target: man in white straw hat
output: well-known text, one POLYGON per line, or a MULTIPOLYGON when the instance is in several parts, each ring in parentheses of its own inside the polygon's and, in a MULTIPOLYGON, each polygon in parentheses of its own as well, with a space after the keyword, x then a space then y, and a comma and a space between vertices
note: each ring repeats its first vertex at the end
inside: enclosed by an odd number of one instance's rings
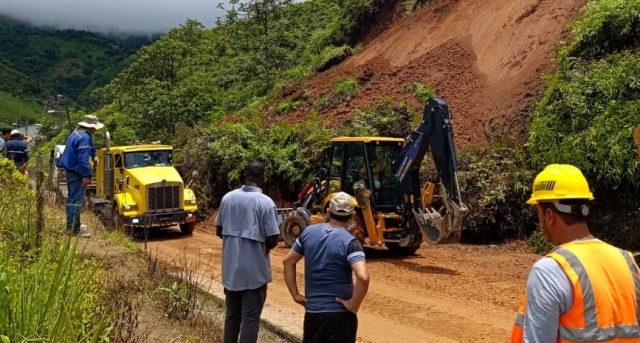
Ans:
POLYGON ((86 115, 84 120, 78 123, 78 127, 72 132, 68 138, 65 149, 58 163, 58 167, 65 170, 68 190, 68 194, 66 211, 67 217, 67 233, 71 235, 79 236, 83 238, 89 238, 91 234, 81 229, 80 220, 80 209, 84 205, 86 188, 90 183, 92 174, 89 162, 90 157, 97 166, 98 160, 96 156, 92 138, 93 133, 104 126, 95 115, 86 115))

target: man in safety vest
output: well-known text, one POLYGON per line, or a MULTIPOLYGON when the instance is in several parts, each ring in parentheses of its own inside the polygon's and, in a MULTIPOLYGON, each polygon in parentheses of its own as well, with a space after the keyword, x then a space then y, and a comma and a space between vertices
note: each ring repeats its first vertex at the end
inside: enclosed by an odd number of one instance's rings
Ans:
POLYGON ((540 343, 563 342, 640 342, 639 312, 640 290, 639 270, 630 253, 597 239, 590 233, 586 219, 589 213, 589 202, 594 199, 585 178, 579 169, 570 165, 551 164, 535 177, 531 198, 526 203, 536 206, 540 226, 545 235, 557 248, 535 263, 529 274, 526 292, 516 318, 510 342, 533 342, 540 343))

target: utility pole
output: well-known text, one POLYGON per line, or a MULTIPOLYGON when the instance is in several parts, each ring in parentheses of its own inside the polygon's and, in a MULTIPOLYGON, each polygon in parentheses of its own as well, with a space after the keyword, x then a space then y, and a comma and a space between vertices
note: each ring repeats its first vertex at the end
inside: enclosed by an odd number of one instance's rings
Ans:
POLYGON ((74 127, 71 120, 71 114, 69 108, 69 102, 67 98, 60 94, 55 97, 51 97, 43 102, 45 103, 44 111, 51 114, 60 113, 64 113, 66 116, 68 124, 68 131, 71 132, 73 131, 74 127), (64 107, 64 111, 57 110, 61 107, 64 107), (51 109, 55 107, 56 109, 51 109))
POLYGON ((57 103, 60 104, 64 105, 65 111, 67 117, 68 123, 68 128, 69 132, 72 132, 74 127, 73 126, 71 120, 68 101, 63 95, 59 94, 57 96, 57 103))

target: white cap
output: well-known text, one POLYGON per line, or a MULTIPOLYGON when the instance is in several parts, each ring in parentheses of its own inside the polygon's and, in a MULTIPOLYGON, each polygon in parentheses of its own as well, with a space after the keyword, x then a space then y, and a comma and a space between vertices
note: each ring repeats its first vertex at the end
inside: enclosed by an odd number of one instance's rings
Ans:
POLYGON ((351 215, 354 211, 354 204, 351 196, 344 192, 339 192, 334 195, 330 201, 329 206, 329 210, 336 215, 342 216, 351 215))

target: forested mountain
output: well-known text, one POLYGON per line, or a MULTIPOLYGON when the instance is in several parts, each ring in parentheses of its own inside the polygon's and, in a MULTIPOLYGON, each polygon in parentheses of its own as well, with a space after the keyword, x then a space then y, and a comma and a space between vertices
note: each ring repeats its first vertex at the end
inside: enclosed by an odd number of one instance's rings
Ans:
MULTIPOLYGON (((506 7, 503 0, 431 0, 427 1, 333 0, 249 0, 245 2, 233 1, 216 28, 206 28, 196 21, 188 21, 137 52, 129 64, 108 83, 92 92, 98 102, 96 112, 105 122, 115 144, 130 143, 138 139, 167 141, 180 150, 175 160, 184 171, 199 170, 198 192, 204 206, 215 207, 221 196, 236 184, 244 163, 258 158, 267 164, 266 191, 287 202, 314 173, 329 138, 341 135, 405 136, 420 118, 424 99, 437 94, 450 104, 458 153, 462 196, 470 209, 464 234, 487 241, 528 234, 535 229, 534 211, 524 206, 534 175, 547 163, 573 163, 593 182, 596 199, 592 218, 594 230, 609 236, 613 242, 626 247, 640 247, 640 236, 635 234, 640 217, 640 169, 631 131, 639 125, 640 72, 637 39, 640 35, 640 0, 544 1, 514 0, 506 7)), ((110 74, 105 64, 104 74, 82 74, 99 64, 96 51, 78 68, 69 48, 52 51, 34 50, 39 56, 67 56, 66 63, 39 70, 22 54, 23 69, 4 68, 14 73, 42 73, 46 80, 77 80, 66 84, 67 90, 110 74)), ((37 82, 20 85, 29 92, 46 88, 37 82)), ((67 133, 61 132, 51 140, 49 144, 62 143, 67 133)), ((121 64, 117 48, 108 60, 121 64)), ((86 93, 78 92, 79 99, 85 99, 86 93)))
POLYGON ((256 158, 266 161, 273 192, 285 198, 310 177, 329 137, 352 134, 402 136, 408 132, 420 115, 425 97, 438 94, 451 104, 459 154, 463 197, 473 212, 466 221, 466 234, 486 241, 530 233, 536 220, 530 208, 522 208, 534 175, 548 163, 572 163, 583 169, 589 180, 595 180, 594 229, 625 247, 640 246, 634 225, 638 222, 639 163, 631 132, 640 122, 638 114, 638 46, 640 2, 619 0, 535 2, 518 0, 507 6, 500 0, 387 2, 352 0, 334 1, 312 0, 300 3, 272 0, 253 0, 233 8, 216 29, 204 29, 196 23, 186 23, 136 55, 134 63, 100 91, 101 110, 116 141, 127 142, 135 138, 160 139, 173 142, 183 150, 182 168, 201 170, 202 196, 209 197, 211 206, 234 183, 245 161, 256 158))
POLYGON ((53 95, 61 94, 71 102, 89 108, 95 106, 89 95, 92 90, 107 83, 129 64, 131 56, 141 47, 152 43, 157 37, 132 36, 128 37, 108 37, 85 31, 69 30, 59 30, 51 28, 40 28, 0 15, 0 120, 9 121, 19 116, 36 117, 42 113, 42 101, 53 95))

